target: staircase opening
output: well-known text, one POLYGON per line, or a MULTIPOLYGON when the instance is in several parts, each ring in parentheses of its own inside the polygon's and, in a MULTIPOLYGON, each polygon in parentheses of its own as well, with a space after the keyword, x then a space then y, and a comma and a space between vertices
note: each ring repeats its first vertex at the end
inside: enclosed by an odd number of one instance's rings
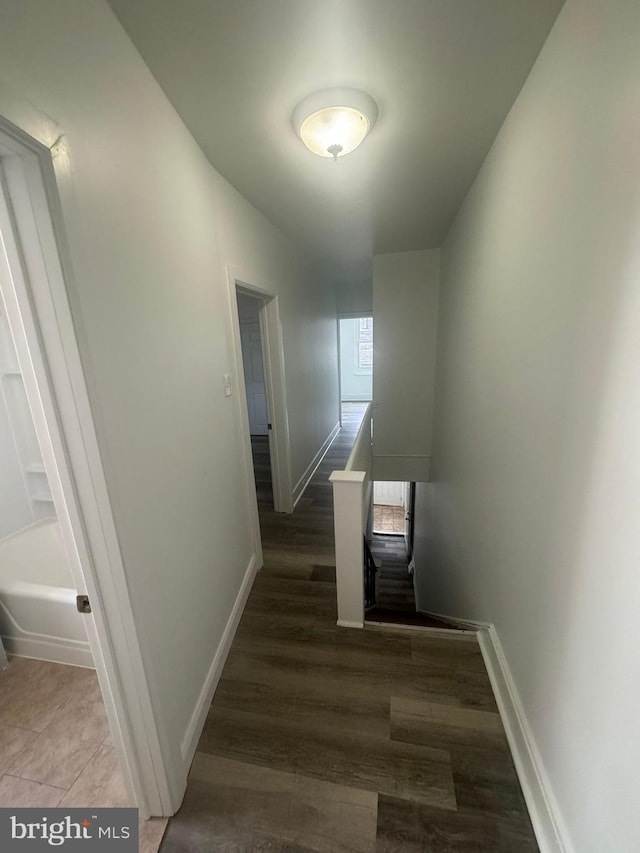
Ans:
POLYGON ((459 626, 417 611, 413 583, 413 573, 410 569, 410 564, 403 538, 397 535, 374 534, 368 546, 376 565, 375 588, 375 603, 365 610, 365 623, 390 624, 460 630, 459 626))
MULTIPOLYGON (((414 586, 414 568, 413 556, 415 483, 392 481, 377 481, 373 482, 370 534, 367 538, 365 550, 375 566, 375 581, 369 569, 369 593, 366 598, 365 623, 385 623, 447 629, 456 629, 460 627, 417 610, 414 586)), ((367 576, 365 558, 365 577, 367 576)))

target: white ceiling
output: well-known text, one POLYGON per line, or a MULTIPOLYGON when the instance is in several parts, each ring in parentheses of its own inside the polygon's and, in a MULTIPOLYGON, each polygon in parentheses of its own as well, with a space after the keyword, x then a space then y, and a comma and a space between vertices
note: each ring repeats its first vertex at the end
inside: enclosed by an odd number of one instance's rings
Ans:
POLYGON ((216 169, 283 231, 326 260, 350 271, 356 277, 370 267, 371 254, 439 247, 504 118, 517 95, 564 0, 179 0, 108 0, 153 73, 216 169), (379 121, 359 150, 335 162, 312 155, 294 135, 289 118, 299 100, 318 89, 345 85, 365 90, 379 103, 379 121))

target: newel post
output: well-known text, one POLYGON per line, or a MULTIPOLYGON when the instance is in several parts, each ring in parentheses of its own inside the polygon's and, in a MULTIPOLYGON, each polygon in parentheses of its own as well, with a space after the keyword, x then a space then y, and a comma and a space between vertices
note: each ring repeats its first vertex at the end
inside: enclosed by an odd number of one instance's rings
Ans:
POLYGON ((364 557, 363 538, 364 521, 363 516, 363 496, 366 473, 358 471, 334 471, 329 478, 333 485, 334 505, 334 524, 335 534, 338 625, 344 627, 363 628, 364 620, 363 561, 364 557))

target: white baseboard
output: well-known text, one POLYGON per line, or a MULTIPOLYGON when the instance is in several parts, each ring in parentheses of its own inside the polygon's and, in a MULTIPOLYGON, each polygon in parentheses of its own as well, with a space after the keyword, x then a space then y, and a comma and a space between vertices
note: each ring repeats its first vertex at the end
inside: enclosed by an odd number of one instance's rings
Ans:
POLYGON ((425 610, 416 606, 416 610, 424 615, 447 622, 463 630, 468 631, 478 632, 483 629, 488 629, 491 627, 490 623, 462 619, 448 615, 425 610))
POLYGON ((364 626, 367 630, 384 631, 394 633, 412 633, 417 635, 426 636, 477 643, 476 634, 466 629, 444 629, 425 626, 383 622, 369 620, 365 618, 364 626))
POLYGON ((180 747, 181 755, 184 765, 185 778, 189 771, 206 718, 210 706, 229 652, 241 617, 253 583, 259 567, 257 558, 254 553, 249 562, 240 589, 223 633, 221 640, 215 653, 180 747))
POLYGON ((339 627, 354 628, 361 629, 365 626, 363 622, 350 621, 342 620, 337 620, 337 624, 339 627))
POLYGON ((507 737, 516 770, 541 853, 574 853, 557 803, 555 799, 523 708, 495 627, 492 623, 461 619, 443 614, 427 614, 477 632, 477 637, 507 737))
POLYGON ((339 421, 329 434, 305 471, 293 488, 292 496, 294 509, 323 459, 332 443, 341 429, 339 421))
POLYGON ((12 655, 63 664, 95 669, 92 653, 88 642, 41 637, 35 638, 3 636, 2 639, 6 652, 12 655))
POLYGON ((541 853, 573 853, 573 849, 554 796, 522 705, 494 624, 475 623, 479 626, 478 639, 509 743, 514 762, 541 853))

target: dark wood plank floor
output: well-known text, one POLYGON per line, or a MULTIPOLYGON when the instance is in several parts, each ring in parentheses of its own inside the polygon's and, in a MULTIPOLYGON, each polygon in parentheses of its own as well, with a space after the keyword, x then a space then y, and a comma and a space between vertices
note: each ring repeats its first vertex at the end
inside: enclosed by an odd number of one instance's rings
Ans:
POLYGON ((292 516, 273 513, 264 458, 258 461, 257 476, 265 562, 250 596, 202 734, 182 808, 170 822, 161 849, 165 853, 193 851, 273 851, 277 853, 372 851, 489 851, 497 853, 537 849, 479 648, 473 635, 431 636, 411 631, 353 630, 336 627, 335 568, 330 471, 344 465, 356 431, 360 411, 355 405, 347 413, 345 425, 292 516))

